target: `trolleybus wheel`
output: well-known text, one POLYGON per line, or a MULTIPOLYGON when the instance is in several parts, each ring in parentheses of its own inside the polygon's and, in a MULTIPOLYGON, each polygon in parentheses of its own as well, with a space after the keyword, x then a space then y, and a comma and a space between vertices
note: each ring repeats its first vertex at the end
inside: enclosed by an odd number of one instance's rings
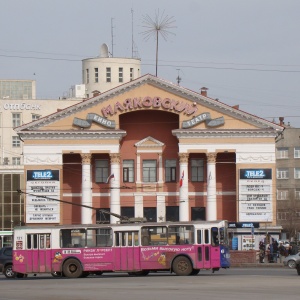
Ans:
POLYGON ((83 272, 82 267, 80 263, 77 259, 73 259, 71 258, 66 261, 63 266, 63 272, 66 277, 73 278, 78 278, 82 276, 83 272))
POLYGON ((6 278, 15 278, 16 274, 14 273, 12 269, 12 265, 11 264, 6 266, 5 265, 4 271, 5 272, 3 272, 6 278))
POLYGON ((201 269, 193 269, 190 275, 195 275, 199 274, 200 270, 201 269))
POLYGON ((179 256, 175 258, 173 262, 173 271, 179 276, 187 276, 191 274, 193 270, 192 267, 190 260, 187 257, 183 256, 179 256))

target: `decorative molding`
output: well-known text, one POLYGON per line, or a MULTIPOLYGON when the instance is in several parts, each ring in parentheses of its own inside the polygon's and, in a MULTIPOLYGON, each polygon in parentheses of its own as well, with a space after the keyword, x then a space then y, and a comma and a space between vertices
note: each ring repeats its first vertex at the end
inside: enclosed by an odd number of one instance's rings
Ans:
POLYGON ((113 131, 111 130, 94 131, 76 130, 71 130, 69 131, 42 131, 20 132, 18 134, 22 140, 49 140, 53 139, 60 140, 66 140, 68 139, 73 140, 74 138, 78 140, 97 140, 116 139, 121 140, 127 134, 126 131, 120 130, 113 131))
POLYGON ((35 155, 24 155, 24 165, 39 164, 45 165, 58 164, 62 164, 62 156, 60 155, 54 155, 48 154, 47 156, 35 155))
POLYGON ((136 143, 135 144, 136 147, 143 147, 147 148, 162 147, 164 146, 164 143, 161 142, 154 138, 150 136, 146 137, 148 138, 145 138, 142 140, 136 143), (148 143, 149 142, 151 143, 148 143))
POLYGON ((209 152, 211 153, 206 153, 207 161, 209 163, 216 163, 216 161, 217 153, 209 152))
POLYGON ((183 163, 188 163, 189 155, 188 153, 178 153, 179 158, 179 162, 180 164, 183 163))
POLYGON ((112 153, 108 154, 110 155, 110 160, 112 164, 120 164, 120 160, 121 156, 119 153, 112 153))
POLYGON ((209 139, 214 138, 255 138, 274 138, 277 136, 278 132, 272 129, 256 129, 258 130, 248 129, 250 130, 244 129, 228 130, 224 129, 216 130, 211 130, 203 129, 205 130, 197 129, 190 129, 184 130, 180 129, 172 130, 172 134, 179 139, 192 139, 205 138, 209 139))
POLYGON ((91 163, 92 154, 88 153, 81 153, 82 164, 86 164, 90 165, 91 163))

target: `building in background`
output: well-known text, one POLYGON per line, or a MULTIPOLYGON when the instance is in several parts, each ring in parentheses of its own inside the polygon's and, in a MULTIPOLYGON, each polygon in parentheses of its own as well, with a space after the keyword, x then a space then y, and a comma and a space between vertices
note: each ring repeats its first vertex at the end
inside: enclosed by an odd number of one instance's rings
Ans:
MULTIPOLYGON (((283 132, 276 138, 276 162, 277 208, 277 224, 283 226, 282 239, 284 240, 299 241, 300 227, 300 128, 294 128, 286 126, 283 132)), ((282 117, 280 124, 284 125, 282 117)))
POLYGON ((141 76, 141 60, 134 58, 128 58, 112 57, 109 52, 108 48, 106 44, 102 44, 100 48, 100 53, 98 57, 93 58, 89 58, 82 60, 82 82, 85 86, 85 97, 90 98, 118 86, 122 84, 133 80, 141 76))
POLYGON ((55 100, 51 99, 43 100, 35 99, 35 82, 30 80, 25 80, 21 81, 17 80, 1 80, 1 95, 4 95, 0 101, 0 143, 1 147, 0 152, 0 246, 9 245, 11 241, 11 231, 14 226, 24 222, 24 197, 17 193, 17 189, 24 189, 23 142, 14 130, 14 128, 41 118, 50 114, 54 113, 58 110, 71 106, 82 101, 82 99, 55 100))
POLYGON ((34 80, 8 80, 0 79, 0 99, 7 100, 11 99, 14 100, 23 100, 36 99, 36 81, 34 80))

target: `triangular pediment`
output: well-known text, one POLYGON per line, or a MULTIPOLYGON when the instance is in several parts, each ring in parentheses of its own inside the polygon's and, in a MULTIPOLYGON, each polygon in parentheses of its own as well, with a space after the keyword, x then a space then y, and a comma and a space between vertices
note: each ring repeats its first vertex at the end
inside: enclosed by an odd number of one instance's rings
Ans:
POLYGON ((164 143, 161 142, 154 138, 150 136, 149 136, 145 138, 134 144, 138 148, 159 148, 164 146, 164 143))
POLYGON ((240 110, 236 107, 232 107, 221 102, 185 88, 148 74, 137 79, 121 85, 94 97, 32 122, 15 128, 16 132, 20 135, 40 131, 61 133, 65 132, 70 133, 94 132, 106 134, 120 130, 119 125, 119 119, 120 115, 136 111, 147 110, 151 111, 160 110, 179 115, 179 129, 186 130, 234 130, 238 129, 247 130, 265 129, 274 130, 283 130, 281 126, 240 110))

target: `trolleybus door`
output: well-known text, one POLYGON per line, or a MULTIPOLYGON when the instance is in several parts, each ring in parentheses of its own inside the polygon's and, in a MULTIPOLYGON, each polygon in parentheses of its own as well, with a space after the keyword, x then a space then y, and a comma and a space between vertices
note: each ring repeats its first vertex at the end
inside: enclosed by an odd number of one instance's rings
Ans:
POLYGON ((140 251, 139 246, 138 231, 130 231, 126 232, 122 231, 123 232, 115 232, 115 270, 126 271, 132 271, 140 269, 140 251))
POLYGON ((27 268, 27 272, 51 272, 51 261, 50 238, 50 234, 27 234, 27 245, 28 253, 27 262, 28 260, 27 268))
POLYGON ((207 229, 200 229, 198 230, 197 231, 197 261, 196 266, 197 264, 197 269, 207 268, 207 269, 211 267, 210 258, 210 245, 209 230, 207 229))

